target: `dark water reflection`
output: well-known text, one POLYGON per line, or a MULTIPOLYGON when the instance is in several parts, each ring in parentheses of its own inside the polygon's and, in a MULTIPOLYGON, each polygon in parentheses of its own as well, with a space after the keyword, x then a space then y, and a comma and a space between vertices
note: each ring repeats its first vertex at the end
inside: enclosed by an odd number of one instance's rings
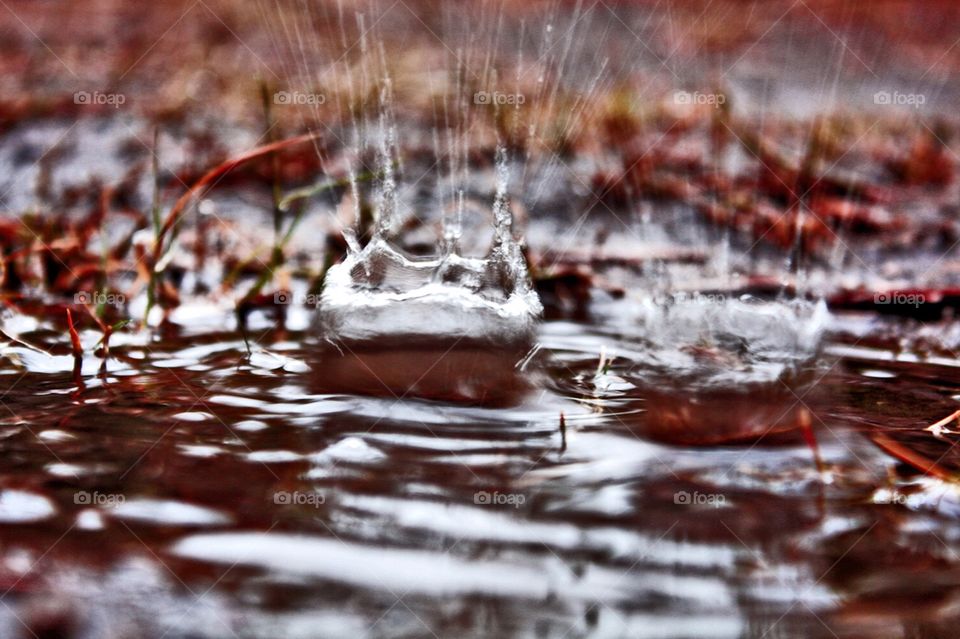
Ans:
POLYGON ((0 612, 0 636, 381 637, 621 637, 951 636, 958 598, 958 500, 954 488, 910 472, 871 441, 881 431, 936 458, 951 449, 919 428, 954 410, 956 386, 946 365, 902 362, 838 334, 805 385, 770 384, 739 393, 650 390, 613 334, 596 327, 555 322, 542 327, 542 348, 520 367, 505 366, 495 351, 450 351, 437 369, 417 360, 423 353, 323 355, 301 333, 265 334, 252 358, 234 333, 118 346, 111 370, 77 388, 71 374, 5 371, 1 439, 4 460, 0 498, 0 583, 6 592, 0 612), (439 392, 430 400, 402 390, 409 372, 439 392), (383 382, 382 392, 350 393, 351 374, 365 384, 372 369, 383 382), (818 437, 820 467, 801 432, 806 422, 818 437), (613 358, 598 373, 601 344, 613 358))

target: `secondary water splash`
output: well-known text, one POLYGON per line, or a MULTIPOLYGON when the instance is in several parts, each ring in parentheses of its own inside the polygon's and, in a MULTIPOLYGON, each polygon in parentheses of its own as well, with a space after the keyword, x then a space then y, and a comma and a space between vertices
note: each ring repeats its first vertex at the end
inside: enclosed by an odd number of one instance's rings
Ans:
POLYGON ((747 295, 740 297, 677 294, 668 298, 653 298, 642 301, 636 319, 643 338, 647 345, 646 354, 639 366, 638 375, 649 383, 675 387, 680 383, 700 389, 733 388, 763 384, 772 384, 795 377, 800 369, 817 357, 828 320, 828 312, 824 301, 812 302, 800 299, 764 301, 747 295))
POLYGON ((668 296, 646 293, 620 301, 603 312, 616 340, 609 342, 593 381, 597 393, 609 394, 609 387, 620 391, 619 407, 639 411, 622 419, 623 423, 646 438, 672 444, 706 446, 718 444, 787 438, 810 425, 811 417, 802 400, 826 370, 818 356, 831 320, 824 303, 804 300, 761 300, 753 297, 678 293, 668 296), (607 356, 621 371, 612 376, 605 373, 607 356))

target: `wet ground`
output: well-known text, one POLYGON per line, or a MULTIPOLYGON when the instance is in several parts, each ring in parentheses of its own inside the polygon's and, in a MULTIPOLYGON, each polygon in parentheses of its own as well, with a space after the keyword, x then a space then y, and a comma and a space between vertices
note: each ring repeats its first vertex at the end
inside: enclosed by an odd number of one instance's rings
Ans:
MULTIPOLYGON (((73 627, 82 636, 795 636, 949 636, 956 598, 957 494, 949 485, 904 473, 870 441, 873 433, 911 429, 955 410, 957 389, 949 365, 897 364, 886 351, 863 348, 830 361, 813 390, 785 390, 774 383, 766 392, 698 401, 695 393, 652 394, 638 384, 631 359, 618 356, 597 376, 599 344, 612 354, 639 348, 630 338, 594 325, 550 321, 541 328, 542 349, 522 373, 535 381, 514 406, 485 408, 392 395, 375 398, 325 391, 325 361, 313 361, 309 372, 278 357, 311 362, 314 347, 298 332, 268 344, 275 355, 250 358, 232 333, 118 349, 116 369, 77 388, 70 374, 8 373, 3 404, 4 491, 1 495, 5 636, 21 636, 28 627, 73 627), (764 415, 773 432, 748 444, 714 447, 690 443, 715 437, 718 410, 729 430, 764 415), (800 410, 813 422, 823 466, 787 418, 800 410)), ((945 454, 949 446, 928 436, 930 447, 945 454)), ((517 384, 506 367, 502 384, 517 384)))
MULTIPOLYGON (((274 172, 265 163, 240 166, 186 212, 166 268, 167 299, 144 326, 144 249, 153 242, 148 215, 156 176, 163 211, 208 169, 267 140, 252 67, 277 88, 299 89, 313 59, 356 33, 339 31, 333 3, 310 15, 317 45, 295 47, 277 6, 167 2, 136 18, 107 1, 74 6, 11 1, 0 47, 5 96, 0 99, 0 241, 4 254, 0 367, 0 637, 851 637, 954 637, 960 611, 960 500, 956 422, 925 430, 960 408, 960 321, 956 160, 954 6, 889 2, 876 11, 845 2, 743 3, 599 6, 573 28, 581 4, 549 6, 571 30, 566 88, 588 99, 582 130, 557 146, 511 148, 513 211, 546 313, 532 343, 386 340, 331 348, 310 329, 318 277, 351 204, 343 187, 312 198, 278 268, 240 329, 234 306, 271 257, 274 172), (110 320, 135 319, 113 333, 106 361, 87 295, 103 290, 122 297, 105 303, 110 320), (708 97, 720 86, 731 112, 677 102, 675 90, 708 97), (76 90, 126 98, 125 107, 76 103, 76 90), (63 312, 73 309, 83 356, 77 368, 63 312), (922 107, 876 103, 876 91, 926 100, 922 107), (611 83, 591 84, 599 61, 609 54, 611 83), (622 108, 623 85, 638 90, 622 108)), ((468 23, 456 10, 401 2, 369 37, 395 53, 401 157, 401 245, 414 255, 434 251, 447 194, 421 71, 447 55, 466 29, 490 36, 498 16, 468 23)), ((464 177, 463 252, 482 256, 491 244, 494 126, 481 116, 464 177)), ((351 110, 338 108, 317 148, 282 155, 283 188, 309 186, 321 172, 339 179, 350 162, 351 110)), ((278 139, 301 132, 312 114, 274 105, 278 139)), ((582 103, 551 100, 541 107, 548 124, 582 103)), ((360 75, 363 61, 348 56, 344 73, 360 75)))
MULTIPOLYGON (((270 313, 254 313, 245 335, 233 328, 233 314, 199 301, 179 307, 166 330, 115 334, 106 371, 90 347, 101 337, 94 329, 80 332, 87 354, 79 382, 70 355, 48 357, 12 342, 5 352, 21 364, 4 368, 3 469, 0 502, 4 636, 155 636, 232 637, 398 636, 948 637, 956 619, 960 498, 953 484, 921 474, 890 451, 899 444, 948 468, 954 461, 950 428, 938 437, 921 429, 957 409, 952 319, 926 324, 864 312, 826 312, 807 305, 799 318, 774 298, 737 303, 733 294, 673 299, 672 316, 657 315, 638 286, 620 300, 596 291, 587 320, 546 320, 529 355, 459 343, 331 350, 309 332, 310 309, 291 305, 281 330, 270 313), (781 366, 805 330, 826 335, 817 355, 781 366), (683 328, 692 316, 731 323, 683 328), (746 347, 721 343, 723 334, 746 336, 746 347)), ((4 329, 24 342, 62 352, 69 339, 45 322, 8 314, 4 329)), ((656 224, 636 228, 657 235, 656 224)))

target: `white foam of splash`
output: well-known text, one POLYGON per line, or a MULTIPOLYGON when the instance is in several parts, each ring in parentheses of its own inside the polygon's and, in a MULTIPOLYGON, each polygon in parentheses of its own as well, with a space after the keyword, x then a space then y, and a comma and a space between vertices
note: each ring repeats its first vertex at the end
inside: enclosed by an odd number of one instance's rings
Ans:
POLYGON ((459 254, 457 228, 447 228, 437 256, 420 259, 406 255, 391 242, 388 235, 392 227, 396 193, 389 179, 384 184, 374 237, 361 249, 353 232, 346 232, 349 249, 344 261, 328 269, 320 302, 317 323, 322 334, 329 340, 363 341, 383 336, 427 338, 448 337, 511 343, 531 341, 543 308, 531 284, 519 243, 512 235, 512 222, 507 195, 508 170, 505 151, 497 152, 497 188, 494 202, 495 244, 487 258, 468 258, 459 254))
POLYGON ((328 272, 320 305, 319 322, 324 335, 335 339, 364 340, 384 334, 421 337, 454 336, 477 340, 504 338, 510 341, 524 341, 532 337, 542 308, 533 288, 512 280, 512 290, 505 292, 491 277, 490 260, 467 258, 452 255, 445 258, 414 260, 405 256, 384 241, 370 244, 363 252, 349 256, 328 272), (389 262, 389 272, 381 283, 373 284, 363 271, 375 262, 389 262))

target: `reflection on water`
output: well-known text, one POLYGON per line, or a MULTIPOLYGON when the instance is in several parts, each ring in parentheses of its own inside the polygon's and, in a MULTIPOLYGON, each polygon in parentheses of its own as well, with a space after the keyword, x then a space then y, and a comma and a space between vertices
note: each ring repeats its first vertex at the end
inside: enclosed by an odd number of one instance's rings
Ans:
POLYGON ((405 340, 398 342, 382 339, 375 344, 354 343, 318 344, 312 358, 317 374, 311 376, 310 385, 317 392, 342 392, 399 399, 406 397, 484 405, 516 405, 530 391, 532 371, 519 368, 525 352, 514 348, 504 348, 495 342, 469 343, 459 338, 418 344, 405 340))
POLYGON ((317 636, 871 636, 935 636, 955 615, 957 558, 952 550, 960 537, 953 492, 942 482, 913 475, 870 441, 879 427, 894 437, 902 426, 946 412, 958 390, 939 369, 891 362, 882 351, 835 333, 827 350, 848 353, 812 370, 819 384, 800 376, 757 385, 740 394, 676 385, 672 392, 650 384, 642 365, 645 345, 613 326, 551 322, 541 327, 540 348, 517 367, 491 352, 452 349, 442 352, 324 353, 303 334, 266 335, 252 354, 231 334, 116 346, 109 372, 88 376, 79 390, 70 372, 10 373, 0 438, 5 460, 0 498, 0 578, 8 591, 0 617, 1 636, 68 636, 312 637, 317 636), (820 466, 800 430, 806 419, 817 436, 820 466), (914 395, 924 414, 895 414, 914 395), (383 386, 363 395, 350 387, 379 379, 383 386), (442 391, 424 398, 417 383, 442 391), (899 401, 885 402, 895 382, 899 401))

